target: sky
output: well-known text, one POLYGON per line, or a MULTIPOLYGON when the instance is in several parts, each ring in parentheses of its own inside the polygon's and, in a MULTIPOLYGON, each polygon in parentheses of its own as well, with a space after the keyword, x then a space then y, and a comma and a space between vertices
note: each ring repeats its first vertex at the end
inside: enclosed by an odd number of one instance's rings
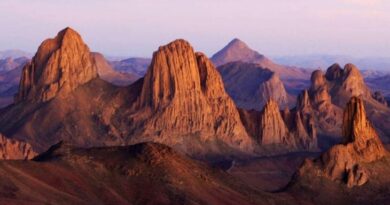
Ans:
POLYGON ((270 56, 315 55, 315 54, 344 55, 359 57, 390 57, 390 8, 390 1, 382 0, 54 0, 0 0, 0 50, 11 49, 21 49, 34 53, 39 45, 43 40, 56 35, 58 31, 68 26, 73 28, 80 33, 91 49, 111 56, 142 57, 150 57, 158 47, 178 38, 187 39, 197 51, 201 51, 210 56, 223 47, 234 38, 238 38, 246 42, 249 46, 263 54, 270 56))

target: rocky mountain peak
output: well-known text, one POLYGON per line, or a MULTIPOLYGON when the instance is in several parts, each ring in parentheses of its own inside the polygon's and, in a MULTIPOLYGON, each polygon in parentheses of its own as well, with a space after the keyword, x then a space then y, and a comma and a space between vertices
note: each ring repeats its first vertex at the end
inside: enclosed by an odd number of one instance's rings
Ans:
POLYGON ((23 100, 44 101, 48 101, 60 93, 65 94, 73 90, 83 84, 98 76, 95 63, 88 47, 83 41, 81 37, 77 32, 70 28, 66 28, 59 32, 55 38, 45 40, 39 47, 37 52, 30 63, 26 64, 23 69, 19 89, 19 91, 16 96, 16 103, 23 100))
POLYGON ((212 56, 212 60, 216 66, 219 66, 229 62, 241 61, 244 62, 252 62, 265 60, 263 61, 269 61, 264 56, 253 50, 245 43, 242 41, 236 38, 237 39, 234 39, 230 42, 221 50, 212 56))
POLYGON ((341 78, 343 74, 343 70, 341 66, 337 63, 336 63, 332 65, 327 69, 326 75, 326 79, 328 79, 330 81, 335 80, 341 78))
POLYGON ((143 81, 141 93, 135 105, 136 118, 138 122, 143 121, 144 131, 144 135, 158 136, 159 142, 174 143, 172 137, 172 131, 180 137, 193 135, 193 138, 188 138, 185 140, 208 140, 215 141, 220 140, 232 147, 242 149, 252 147, 252 140, 247 134, 241 122, 237 108, 225 91, 221 77, 209 59, 203 53, 195 53, 191 45, 187 41, 179 39, 161 47, 155 52, 150 66, 143 81), (141 116, 141 120, 137 117, 141 116))
POLYGON ((283 119, 278 105, 275 101, 271 99, 266 104, 263 109, 260 122, 261 124, 260 128, 261 132, 260 136, 261 136, 261 145, 278 144, 286 144, 294 146, 296 145, 292 145, 292 141, 289 136, 289 131, 283 119))

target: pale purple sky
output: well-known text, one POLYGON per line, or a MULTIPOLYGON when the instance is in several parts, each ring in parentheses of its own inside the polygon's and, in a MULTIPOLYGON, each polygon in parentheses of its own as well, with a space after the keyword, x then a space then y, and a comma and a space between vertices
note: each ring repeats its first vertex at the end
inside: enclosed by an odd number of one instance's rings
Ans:
POLYGON ((284 55, 339 54, 361 57, 366 56, 390 56, 390 1, 382 0, 226 0, 136 0, 129 1, 119 0, 0 0, 0 50, 11 49, 20 49, 35 52, 40 43, 46 38, 55 36, 58 31, 67 26, 72 27, 80 33, 92 50, 115 56, 150 56, 157 47, 178 38, 185 38, 198 50, 210 55, 223 47, 233 38, 237 37, 248 43, 251 47, 264 54, 272 56, 284 55))

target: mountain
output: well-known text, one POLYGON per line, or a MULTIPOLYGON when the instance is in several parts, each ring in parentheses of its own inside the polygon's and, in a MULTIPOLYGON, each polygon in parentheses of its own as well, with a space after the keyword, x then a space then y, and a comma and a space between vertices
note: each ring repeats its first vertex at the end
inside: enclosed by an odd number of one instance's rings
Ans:
POLYGON ((28 59, 23 57, 15 59, 11 58, 7 58, 2 60, 0 60, 0 107, 4 107, 12 103, 13 101, 14 96, 17 92, 20 79, 21 72, 24 65, 25 64, 30 60, 28 59))
POLYGON ((32 54, 28 52, 20 50, 15 49, 12 49, 8 50, 0 51, 0 59, 12 58, 13 59, 20 58, 24 57, 22 58, 31 58, 32 56, 32 54))
POLYGON ((310 200, 313 204, 325 204, 324 199, 331 200, 333 204, 384 204, 389 198, 389 190, 385 188, 390 184, 390 182, 385 175, 390 169, 390 161, 389 154, 384 148, 373 126, 367 118, 363 100, 357 97, 353 97, 348 103, 344 111, 343 124, 343 143, 332 147, 318 158, 311 160, 306 160, 290 184, 287 189, 298 197, 303 197, 310 200), (310 196, 315 195, 315 197, 310 196))
POLYGON ((390 97, 390 89, 388 85, 389 85, 390 81, 390 74, 386 74, 388 75, 383 75, 376 77, 374 77, 366 79, 367 83, 367 84, 372 90, 379 91, 385 95, 386 97, 390 97))
POLYGON ((93 55, 94 60, 97 66, 97 70, 99 75, 101 79, 119 86, 124 86, 132 84, 134 82, 140 78, 136 75, 131 73, 120 72, 113 69, 112 67, 102 54, 94 52, 93 55))
POLYGON ((99 146, 133 144, 146 141, 160 142, 176 148, 181 151, 198 156, 219 155, 223 153, 252 154, 255 144, 247 134, 241 122, 237 108, 224 89, 222 80, 218 72, 206 56, 200 53, 195 53, 189 43, 183 40, 177 40, 165 46, 161 47, 154 53, 152 63, 144 78, 127 87, 118 87, 100 79, 97 73, 99 64, 82 40, 78 33, 67 27, 58 33, 55 38, 44 41, 31 62, 26 65, 23 70, 20 87, 14 104, 2 110, 0 116, 0 131, 10 138, 24 140, 32 144, 35 149, 42 151, 60 140, 64 140, 79 146, 99 146))
POLYGON ((242 41, 238 39, 234 39, 227 44, 224 48, 213 55, 211 59, 216 66, 219 66, 231 62, 239 61, 258 64, 263 68, 267 68, 276 73, 283 79, 306 79, 310 75, 310 71, 293 67, 284 66, 279 64, 275 63, 268 58, 261 54, 256 51, 252 50, 249 46, 242 41))
POLYGON ((193 49, 189 43, 183 40, 177 40, 159 48, 153 55, 152 62, 143 80, 141 92, 134 105, 134 111, 129 116, 133 122, 137 121, 145 127, 139 133, 134 136, 149 136, 155 138, 159 142, 163 142, 172 146, 181 146, 188 150, 196 150, 203 153, 205 149, 219 151, 232 148, 246 152, 251 152, 253 145, 252 139, 246 134, 245 129, 240 121, 239 114, 232 100, 225 91, 221 77, 209 59, 202 53, 195 53, 193 49), (176 139, 172 137, 172 132, 176 135, 176 139), (227 147, 223 149, 219 147, 222 145, 227 147))
POLYGON ((178 153, 171 148, 160 144, 152 143, 144 143, 131 146, 83 149, 72 147, 62 142, 52 147, 46 152, 38 156, 32 161, 0 161, 0 204, 75 204, 79 205, 90 204, 198 204, 254 204, 289 203, 288 200, 282 198, 278 199, 270 194, 256 190, 224 172, 210 167, 203 163, 193 160, 186 156, 178 153))
POLYGON ((280 107, 286 107, 289 103, 289 97, 282 82, 277 74, 265 68, 263 68, 257 64, 240 62, 233 62, 222 65, 217 68, 221 75, 224 82, 225 89, 235 102, 238 107, 246 109, 252 109, 261 110, 269 99, 273 99, 278 103, 280 107))
POLYGON ((7 57, 9 58, 1 59, 0 60, 0 72, 5 72, 10 71, 26 63, 29 59, 25 57, 15 58, 7 57))
POLYGON ((49 100, 56 96, 56 95, 69 93, 81 85, 97 77, 97 67, 90 52, 88 47, 84 44, 79 34, 70 28, 67 28, 58 33, 58 34, 55 38, 46 40, 41 44, 31 62, 29 63, 23 68, 19 92, 16 97, 16 102, 27 100, 36 100, 44 102, 49 100))
POLYGON ((384 72, 390 68, 390 58, 386 57, 356 57, 341 55, 296 55, 292 56, 285 56, 273 57, 276 61, 283 64, 305 68, 319 69, 320 68, 326 68, 327 66, 336 62, 339 64, 343 64, 352 63, 363 70, 371 71, 384 72))
POLYGON ((151 59, 147 58, 129 58, 127 59, 126 59, 118 61, 111 61, 110 63, 115 70, 121 72, 127 73, 138 76, 140 78, 144 76, 145 75, 149 65, 150 65, 151 61, 151 59))

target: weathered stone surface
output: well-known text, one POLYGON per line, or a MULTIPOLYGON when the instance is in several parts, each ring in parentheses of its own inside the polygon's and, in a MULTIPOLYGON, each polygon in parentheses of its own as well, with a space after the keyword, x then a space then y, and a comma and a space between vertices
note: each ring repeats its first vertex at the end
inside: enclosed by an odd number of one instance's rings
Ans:
POLYGON ((16 103, 23 100, 43 101, 42 102, 48 101, 60 93, 66 94, 83 84, 98 76, 97 72, 97 68, 88 47, 84 43, 81 37, 77 32, 70 28, 66 28, 58 33, 58 35, 53 39, 47 39, 41 44, 36 54, 30 63, 26 64, 24 68, 23 68, 19 91, 15 98, 16 103))
POLYGON ((158 141, 174 145, 178 143, 185 136, 189 136, 188 140, 192 140, 196 139, 203 142, 210 141, 215 142, 216 140, 243 151, 250 151, 253 145, 252 140, 247 134, 240 120, 239 115, 234 103, 226 93, 220 75, 211 62, 203 53, 195 53, 189 43, 183 40, 177 40, 167 45, 161 47, 154 53, 152 63, 144 79, 141 93, 137 101, 134 106, 135 113, 131 116, 132 120, 143 126, 143 136, 149 136, 158 141))
POLYGON ((282 118, 279 108, 276 102, 271 99, 265 106, 262 112, 260 123, 260 132, 261 140, 259 140, 262 145, 277 144, 284 144, 292 146, 290 147, 295 147, 295 143, 291 139, 289 131, 285 123, 282 118))
POLYGON ((369 163, 380 159, 386 155, 386 151, 376 132, 371 124, 367 119, 363 101, 360 97, 352 97, 344 111, 343 126, 343 131, 344 143, 333 146, 318 159, 313 161, 307 161, 300 170, 300 174, 305 174, 306 171, 313 171, 319 175, 323 176, 335 181, 343 181, 350 187, 364 185, 370 178, 361 163, 369 163))
POLYGON ((25 142, 20 141, 12 139, 9 139, 4 136, 0 134, 0 160, 20 160, 31 159, 37 155, 32 148, 31 145, 25 142))

